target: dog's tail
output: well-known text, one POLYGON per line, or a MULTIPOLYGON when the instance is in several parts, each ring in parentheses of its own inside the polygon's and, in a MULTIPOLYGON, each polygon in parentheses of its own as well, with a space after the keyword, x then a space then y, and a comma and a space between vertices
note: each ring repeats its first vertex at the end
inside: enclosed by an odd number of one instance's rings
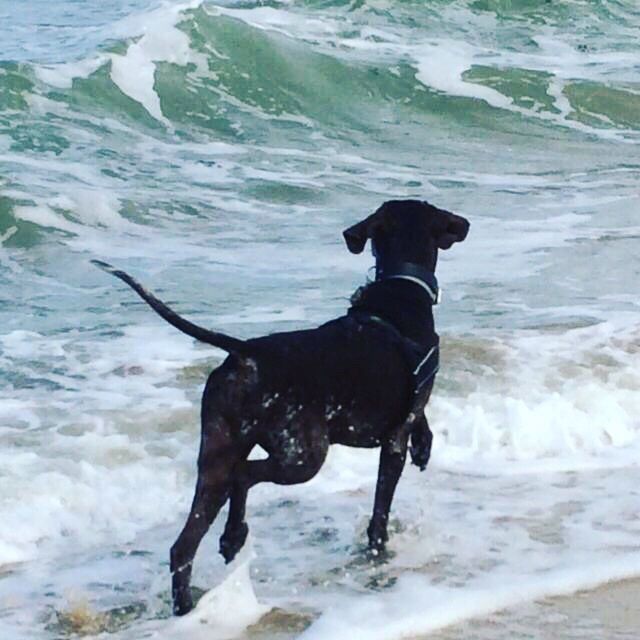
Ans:
POLYGON ((246 342, 218 332, 211 331, 196 325, 183 318, 148 291, 126 272, 117 269, 108 263, 98 260, 91 260, 92 264, 120 279, 127 284, 165 320, 180 331, 202 342, 212 345, 237 356, 244 357, 248 356, 248 346, 246 342))

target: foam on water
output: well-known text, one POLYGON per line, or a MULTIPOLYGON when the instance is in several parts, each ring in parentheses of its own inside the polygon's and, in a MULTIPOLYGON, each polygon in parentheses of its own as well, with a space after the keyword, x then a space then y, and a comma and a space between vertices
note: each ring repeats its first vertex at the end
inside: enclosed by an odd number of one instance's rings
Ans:
POLYGON ((462 43, 453 43, 445 41, 441 43, 423 45, 418 68, 417 79, 432 88, 452 95, 473 98, 486 101, 489 105, 499 108, 510 108, 512 104, 511 100, 494 89, 474 85, 463 80, 463 73, 471 68, 474 55, 478 53, 472 47, 462 43))
MULTIPOLYGON (((359 59, 365 53, 389 65, 411 59, 415 66, 417 79, 431 89, 448 95, 485 101, 494 108, 509 110, 529 118, 538 118, 605 138, 631 141, 637 137, 633 130, 615 123, 605 114, 594 111, 590 115, 605 126, 595 126, 578 116, 589 111, 589 105, 576 107, 567 96, 567 86, 582 82, 618 83, 622 92, 630 90, 629 96, 634 95, 632 85, 636 78, 634 60, 626 51, 592 51, 579 41, 566 42, 566 34, 549 25, 520 45, 520 50, 489 48, 476 37, 469 42, 469 32, 464 31, 465 41, 450 34, 447 38, 429 38, 410 45, 395 25, 371 26, 369 11, 338 16, 326 14, 320 19, 311 19, 295 7, 279 8, 267 7, 237 8, 209 3, 203 7, 212 18, 227 16, 260 30, 267 30, 344 57, 353 51, 359 59), (552 101, 547 106, 530 97, 532 105, 526 107, 498 89, 464 76, 476 66, 491 66, 499 75, 515 70, 538 73, 542 91, 552 101), (537 50, 531 51, 531 43, 535 43, 537 50)), ((74 77, 85 78, 108 61, 111 67, 110 77, 123 93, 142 105, 150 115, 170 128, 174 125, 163 113, 156 85, 157 64, 163 62, 183 66, 193 63, 199 76, 210 76, 205 55, 194 50, 186 34, 177 27, 185 13, 203 5, 202 0, 166 5, 140 16, 121 21, 115 31, 122 37, 139 36, 123 54, 115 53, 76 62, 35 68, 39 79, 58 87, 69 87, 74 77)), ((481 34, 497 28, 498 22, 468 10, 463 17, 477 26, 481 34)), ((430 35, 432 30, 451 31, 446 8, 441 19, 432 26, 427 22, 422 25, 430 35)), ((310 126, 311 120, 299 117, 300 122, 310 126)), ((246 109, 248 105, 237 102, 236 106, 246 109)), ((460 12, 454 12, 453 17, 460 20, 460 12)), ((253 107, 253 116, 261 113, 253 107)))
POLYGON ((458 367, 451 367, 452 379, 445 373, 445 384, 458 385, 459 393, 450 398, 435 398, 431 412, 440 425, 450 425, 443 434, 446 446, 439 451, 447 460, 466 459, 481 465, 489 462, 494 455, 512 460, 526 460, 555 457, 563 468, 578 468, 593 455, 622 453, 621 464, 633 464, 638 452, 640 425, 638 418, 640 381, 636 372, 639 336, 635 328, 630 334, 603 323, 596 328, 571 330, 559 337, 553 334, 520 336, 514 341, 508 338, 486 345, 480 343, 466 354, 465 346, 452 345, 458 367), (464 362, 471 352, 474 362, 464 362), (469 367, 466 376, 460 369, 469 367))
POLYGON ((187 36, 175 27, 183 12, 200 5, 202 0, 196 0, 188 3, 166 5, 154 12, 145 16, 144 35, 128 48, 124 56, 115 55, 111 56, 111 77, 115 83, 124 93, 142 104, 151 115, 162 122, 168 124, 162 113, 159 99, 154 90, 155 61, 163 61, 183 66, 200 60, 191 52, 187 36))
POLYGON ((471 618, 480 618, 497 611, 550 596, 570 595, 580 590, 590 589, 607 582, 637 576, 640 569, 640 553, 630 562, 606 562, 576 569, 551 571, 544 575, 519 576, 518 582, 514 584, 512 575, 508 574, 495 576, 478 584, 467 584, 465 589, 436 587, 429 580, 415 576, 402 576, 391 593, 355 599, 325 615, 299 638, 306 640, 317 640, 355 633, 364 640, 389 640, 426 634, 471 618))
MULTIPOLYGON (((193 395, 201 384, 205 370, 199 370, 198 384, 189 391, 176 386, 175 374, 210 356, 208 348, 188 348, 189 341, 174 335, 169 327, 126 328, 124 334, 103 344, 81 338, 53 338, 18 330, 2 337, 3 359, 16 374, 38 385, 55 385, 43 396, 32 394, 30 384, 3 404, 2 413, 4 427, 6 490, 4 521, 7 527, 0 563, 14 563, 58 551, 67 544, 89 546, 107 539, 126 542, 139 532, 173 518, 177 505, 185 502, 193 475, 192 458, 197 441, 197 414, 193 395), (38 384, 43 361, 56 362, 55 370, 38 384), (147 487, 143 510, 135 488, 147 487), (12 447, 29 445, 29 451, 17 456, 12 447), (24 516, 37 505, 38 519, 24 516), (42 442, 38 435, 45 430, 50 435, 42 442), (79 389, 83 390, 82 405, 77 402, 79 389)), ((562 335, 524 335, 485 340, 444 340, 443 361, 447 363, 429 411, 436 437, 434 461, 439 468, 482 472, 486 468, 509 475, 526 470, 575 470, 635 464, 640 446, 640 382, 636 366, 638 333, 622 336, 618 330, 601 325, 594 329, 577 329, 562 335)), ((352 474, 336 484, 342 473, 336 467, 332 493, 355 488, 352 474)), ((272 318, 257 308, 245 321, 262 323, 272 318)), ((345 451, 341 463, 350 468, 358 453, 345 451)), ((369 470, 369 480, 375 470, 375 462, 369 470)), ((298 319, 289 313, 285 320, 298 319)))
POLYGON ((107 62, 108 58, 101 55, 96 57, 69 63, 60 63, 56 65, 35 67, 36 76, 45 83, 53 87, 65 89, 71 88, 75 78, 85 78, 93 73, 107 62))
POLYGON ((160 628, 158 637, 174 638, 178 635, 195 639, 228 640, 236 637, 249 626, 259 621, 262 616, 270 610, 269 606, 259 603, 255 595, 250 576, 249 569, 252 553, 250 540, 247 541, 247 547, 233 563, 233 569, 220 585, 204 594, 193 611, 184 617, 160 628))

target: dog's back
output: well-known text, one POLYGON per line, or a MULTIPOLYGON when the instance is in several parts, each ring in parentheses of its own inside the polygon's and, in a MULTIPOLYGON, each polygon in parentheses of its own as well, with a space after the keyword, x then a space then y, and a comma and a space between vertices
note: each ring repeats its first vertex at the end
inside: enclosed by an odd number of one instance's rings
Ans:
POLYGON ((383 433, 406 417, 411 397, 410 371, 401 345, 387 329, 373 322, 363 323, 349 316, 345 316, 314 329, 273 334, 249 341, 256 369, 255 377, 250 385, 251 406, 257 407, 261 418, 266 420, 265 429, 276 429, 285 424, 298 409, 306 411, 316 421, 325 423, 330 430, 330 441, 355 446, 377 446, 383 433))

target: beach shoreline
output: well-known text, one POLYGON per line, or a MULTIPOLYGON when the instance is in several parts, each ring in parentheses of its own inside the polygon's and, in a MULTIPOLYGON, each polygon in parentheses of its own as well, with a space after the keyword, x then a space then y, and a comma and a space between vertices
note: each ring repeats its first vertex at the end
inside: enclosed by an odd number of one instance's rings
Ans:
POLYGON ((640 579, 635 578, 606 583, 590 590, 582 590, 573 594, 541 599, 501 610, 481 618, 472 618, 446 628, 425 635, 415 636, 415 640, 453 640, 472 638, 476 640, 500 640, 508 638, 535 638, 539 640, 554 640, 562 638, 580 638, 586 640, 617 640, 637 638, 640 627, 640 579))

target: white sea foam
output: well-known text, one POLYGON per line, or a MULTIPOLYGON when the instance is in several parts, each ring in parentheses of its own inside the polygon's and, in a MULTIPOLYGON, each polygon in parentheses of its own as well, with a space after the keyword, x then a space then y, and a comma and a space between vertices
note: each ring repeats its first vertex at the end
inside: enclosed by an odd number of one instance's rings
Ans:
POLYGON ((443 41, 438 43, 422 45, 419 56, 417 79, 435 89, 451 95, 480 99, 497 108, 512 108, 512 100, 494 89, 463 81, 462 73, 471 68, 477 50, 470 46, 463 43, 455 43, 448 41, 443 41))
MULTIPOLYGON (((624 142, 635 138, 634 131, 609 128, 597 128, 580 122, 574 118, 574 108, 563 91, 568 81, 633 82, 635 70, 634 62, 628 53, 615 51, 593 52, 578 49, 578 43, 567 44, 553 29, 548 28, 533 38, 539 48, 538 52, 496 49, 480 44, 482 39, 463 40, 451 36, 443 37, 439 34, 413 44, 407 44, 407 38, 387 26, 383 29, 371 27, 355 13, 349 18, 336 19, 335 14, 323 20, 312 20, 291 10, 266 7, 240 8, 205 5, 206 10, 213 15, 227 15, 243 21, 254 28, 273 31, 295 39, 301 39, 335 55, 343 55, 347 52, 365 52, 370 60, 374 58, 393 64, 408 58, 414 59, 417 71, 416 78, 425 85, 449 95, 481 100, 496 108, 510 110, 526 117, 551 121, 562 126, 624 142), (463 74, 475 65, 492 65, 499 69, 517 68, 544 72, 550 75, 547 93, 553 100, 557 113, 541 108, 539 104, 526 108, 516 105, 512 98, 495 89, 463 79, 463 74), (343 37, 347 23, 353 31, 349 37, 343 37)), ((481 29, 492 31, 497 25, 468 11, 450 7, 444 13, 451 13, 451 20, 477 22, 481 29)), ((433 27, 446 32, 443 24, 438 23, 433 27)))
MULTIPOLYGON (((416 78, 427 86, 450 95, 481 100, 493 107, 512 111, 528 117, 552 121, 563 126, 607 138, 630 142, 636 136, 634 131, 595 128, 574 119, 575 110, 564 91, 568 81, 585 80, 594 81, 601 80, 614 72, 608 64, 599 73, 592 70, 600 66, 598 62, 581 60, 576 62, 578 55, 576 51, 554 39, 540 40, 545 43, 541 54, 537 56, 492 50, 448 39, 420 45, 412 50, 411 55, 416 59, 417 71, 416 78), (463 79, 463 74, 476 65, 493 65, 501 69, 522 68, 550 73, 547 90, 558 113, 553 113, 538 106, 527 108, 515 105, 512 99, 494 89, 463 79), (563 65, 557 65, 559 49, 563 52, 563 65), (572 55, 568 57, 567 48, 572 55)), ((628 65, 628 56, 621 57, 628 65)))
POLYGON ((175 27, 184 11, 199 6, 202 0, 173 5, 165 4, 161 8, 145 15, 143 34, 138 40, 130 45, 124 55, 111 54, 111 78, 121 91, 141 104, 156 119, 171 127, 170 123, 162 113, 160 100, 154 88, 155 80, 155 63, 159 61, 174 63, 183 66, 192 63, 206 68, 206 62, 191 50, 188 36, 175 27))
POLYGON ((73 233, 80 228, 78 225, 66 219, 52 210, 51 208, 45 205, 33 206, 28 206, 18 206, 14 208, 13 213, 17 219, 27 221, 35 224, 41 227, 56 229, 73 233))
POLYGON ((35 65, 36 76, 42 81, 51 86, 63 89, 72 88, 73 80, 77 78, 85 78, 95 72, 109 60, 108 56, 104 55, 99 55, 94 57, 72 62, 62 63, 55 65, 35 65))
POLYGON ((114 194, 98 189, 90 189, 76 186, 67 193, 55 196, 42 203, 34 205, 21 205, 14 207, 13 212, 16 219, 30 222, 44 228, 53 229, 68 232, 81 237, 92 237, 98 229, 106 229, 117 232, 141 232, 140 228, 119 215, 120 202, 114 194))
MULTIPOLYGON (((197 413, 182 389, 167 387, 175 373, 194 359, 209 358, 210 350, 192 347, 168 326, 129 328, 123 337, 110 339, 108 344, 85 346, 72 339, 53 340, 31 332, 18 331, 2 337, 3 358, 11 358, 12 367, 25 375, 38 376, 32 359, 56 361, 59 374, 48 377, 64 389, 45 396, 22 393, 2 406, 4 428, 0 435, 8 443, 29 435, 19 425, 25 422, 34 430, 55 425, 57 431, 25 458, 10 457, 11 481, 4 484, 5 500, 20 486, 19 498, 5 501, 5 523, 13 523, 4 538, 5 552, 0 564, 34 557, 50 545, 56 549, 67 536, 90 545, 116 532, 123 541, 147 527, 164 522, 175 506, 184 502, 185 487, 177 478, 193 476, 188 461, 197 440, 197 413), (191 423, 187 432, 174 432, 170 447, 158 422, 169 424, 185 415, 191 423), (83 379, 83 403, 79 405, 73 392, 74 378, 83 379), (145 486, 149 494, 142 511, 134 487, 145 486), (21 509, 38 504, 39 519, 24 518, 21 509), (177 455, 186 456, 184 469, 173 460, 177 455), (114 412, 125 412, 117 423, 108 416, 114 412), (193 445, 184 450, 186 439, 193 438, 193 445), (144 443, 136 435, 146 431, 144 443), (91 358, 83 356, 90 347, 91 358)), ((452 343, 451 360, 428 411, 436 439, 433 464, 444 469, 502 472, 510 477, 516 469, 577 470, 635 463, 640 447, 638 376, 634 364, 637 336, 620 336, 604 327, 571 331, 561 339, 553 335, 506 338, 500 343, 452 343), (464 374, 465 358, 475 358, 475 373, 464 374), (462 394, 446 390, 451 380, 463 384, 462 394)), ((354 487, 354 475, 343 476, 342 467, 352 468, 358 454, 343 449, 334 463, 322 481, 333 492, 354 487)), ((370 480, 376 464, 360 475, 370 480)), ((442 355, 446 362, 448 350, 446 338, 442 355)))
MULTIPOLYGON (((565 93, 566 83, 578 81, 632 83, 635 78, 634 61, 627 53, 613 50, 592 51, 579 48, 580 41, 566 43, 564 35, 549 26, 531 38, 538 48, 534 53, 526 46, 521 50, 492 48, 485 45, 482 38, 462 39, 451 34, 447 20, 476 23, 480 34, 496 29, 495 20, 459 7, 449 7, 443 12, 442 21, 425 30, 427 37, 415 43, 409 44, 405 33, 387 24, 383 27, 368 24, 365 13, 323 15, 322 19, 311 19, 292 6, 239 8, 194 0, 175 4, 164 3, 157 8, 127 18, 112 26, 113 36, 134 40, 123 54, 103 54, 71 63, 35 67, 38 77, 44 82, 60 88, 69 88, 74 78, 86 77, 108 61, 111 65, 111 78, 121 91, 142 105, 148 113, 171 129, 172 125, 162 113, 160 99, 154 88, 156 62, 171 62, 182 66, 193 63, 201 74, 208 74, 206 59, 192 49, 187 35, 176 27, 186 12, 202 5, 211 16, 230 16, 257 29, 273 31, 335 55, 346 56, 354 52, 377 58, 389 65, 411 59, 416 67, 416 78, 426 86, 449 95, 481 100, 493 107, 512 111, 529 118, 540 119, 605 138, 626 141, 635 137, 634 131, 608 126, 597 128, 574 119, 575 111, 565 93), (463 79, 463 74, 477 64, 494 66, 498 69, 524 69, 549 74, 547 93, 552 99, 556 112, 543 108, 538 103, 526 108, 515 104, 512 98, 495 89, 463 79)), ((275 118, 237 100, 234 106, 250 110, 256 117, 275 118)), ((281 114, 276 118, 294 120, 310 126, 310 120, 301 116, 281 114)), ((234 102, 234 95, 225 98, 234 102)))
POLYGON ((270 610, 270 606, 259 603, 255 595, 249 572, 250 564, 253 553, 249 539, 245 547, 234 562, 230 571, 221 584, 204 594, 193 611, 184 617, 159 628, 157 633, 160 638, 172 639, 178 636, 193 638, 193 640, 229 640, 236 637, 249 626, 255 623, 270 610))
POLYGON ((635 577, 640 574, 640 553, 630 559, 552 571, 542 575, 518 575, 514 582, 514 574, 497 575, 476 584, 471 583, 462 588, 450 588, 437 586, 427 579, 412 575, 402 576, 390 593, 354 598, 328 612, 315 624, 300 636, 301 640, 321 640, 354 634, 363 640, 393 640, 426 634, 459 622, 546 597, 572 594, 578 591, 593 588, 609 581, 635 577))
MULTIPOLYGON (((256 487, 251 491, 249 517, 258 556, 251 582, 246 564, 240 574, 222 579, 213 549, 224 516, 220 517, 196 563, 196 583, 215 588, 186 622, 175 622, 193 631, 233 637, 270 607, 309 607, 321 616, 305 635, 311 639, 356 629, 365 638, 397 638, 428 631, 533 598, 562 593, 640 574, 638 497, 627 490, 637 480, 638 420, 637 335, 607 325, 557 334, 525 332, 483 342, 480 338, 443 340, 443 359, 447 362, 428 412, 435 435, 433 462, 425 475, 407 466, 394 502, 390 547, 395 555, 379 577, 398 584, 377 594, 361 594, 378 570, 353 563, 353 550, 363 539, 376 477, 378 453, 334 446, 321 473, 304 487, 256 487), (223 623, 225 610, 244 611, 231 628, 223 623), (325 525, 333 532, 326 542, 314 542, 325 525), (286 500, 300 505, 290 512, 286 500)), ((70 552, 86 554, 109 545, 149 546, 147 531, 163 525, 163 534, 153 544, 159 559, 151 564, 152 593, 165 593, 167 577, 164 557, 180 526, 193 490, 198 433, 196 395, 177 383, 176 376, 190 363, 202 368, 190 386, 201 387, 211 350, 192 346, 167 326, 134 327, 104 342, 74 336, 46 337, 30 332, 13 332, 2 339, 2 352, 18 373, 37 375, 35 361, 55 360, 58 374, 48 376, 63 388, 46 394, 19 391, 12 402, 3 404, 2 457, 3 527, 0 564, 51 560, 70 552), (29 440, 29 451, 17 455, 15 445, 29 440), (72 389, 82 377, 82 402, 72 389)), ((151 631, 168 635, 175 626, 143 621, 121 635, 151 631)), ((30 575, 22 590, 11 587, 19 577, 4 580, 16 598, 27 597, 38 578, 30 575)), ((125 580, 128 562, 110 563, 113 581, 125 580)), ((72 574, 60 578, 60 585, 73 580, 72 574)))
POLYGON ((171 128, 170 122, 163 116, 159 98, 154 89, 156 62, 168 62, 183 66, 191 63, 202 69, 206 69, 206 61, 191 49, 188 36, 176 27, 186 11, 202 5, 202 0, 191 0, 187 2, 173 3, 164 2, 157 8, 122 19, 112 27, 111 35, 134 40, 123 54, 102 54, 78 61, 49 65, 35 65, 36 75, 41 81, 58 88, 66 89, 71 87, 74 79, 88 77, 107 63, 111 63, 111 78, 123 93, 142 105, 156 119, 171 128))

